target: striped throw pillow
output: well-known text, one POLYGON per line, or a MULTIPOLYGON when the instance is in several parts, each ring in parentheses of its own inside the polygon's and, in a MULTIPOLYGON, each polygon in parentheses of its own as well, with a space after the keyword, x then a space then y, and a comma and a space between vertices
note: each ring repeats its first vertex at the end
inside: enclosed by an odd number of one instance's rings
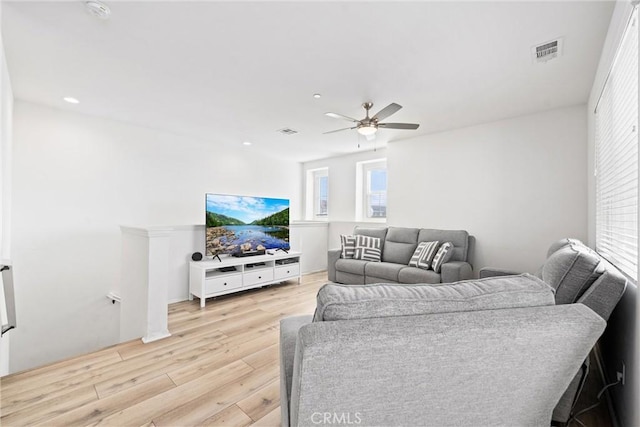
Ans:
POLYGON ((352 235, 340 235, 341 243, 341 258, 352 259, 354 256, 355 252, 356 240, 356 236, 352 235))
POLYGON ((365 260, 363 261, 381 262, 381 242, 380 238, 370 237, 369 236, 357 235, 356 238, 355 250, 354 259, 365 260))
POLYGON ((441 245, 436 254, 433 260, 432 267, 436 273, 440 273, 441 268, 442 264, 443 264, 450 260, 453 254, 453 244, 450 242, 446 242, 441 245))
POLYGON ((420 242, 417 247, 409 262, 409 266, 416 267, 424 269, 429 269, 431 265, 439 245, 439 241, 432 241, 430 242, 420 242))

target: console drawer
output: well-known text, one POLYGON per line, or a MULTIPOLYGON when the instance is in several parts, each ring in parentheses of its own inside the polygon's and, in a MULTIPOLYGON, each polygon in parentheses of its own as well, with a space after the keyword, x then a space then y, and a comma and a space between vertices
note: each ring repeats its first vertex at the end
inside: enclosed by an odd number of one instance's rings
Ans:
POLYGON ((271 281, 273 280, 273 268, 265 268, 252 271, 245 271, 244 278, 244 282, 245 286, 260 283, 271 281))
POLYGON ((205 294, 209 294, 221 292, 232 289, 240 288, 242 285, 242 274, 230 274, 228 275, 222 275, 218 277, 214 277, 206 279, 205 284, 205 294))
POLYGON ((289 278, 295 278, 299 277, 300 267, 299 263, 285 264, 287 265, 277 266, 275 269, 275 280, 283 280, 289 278))

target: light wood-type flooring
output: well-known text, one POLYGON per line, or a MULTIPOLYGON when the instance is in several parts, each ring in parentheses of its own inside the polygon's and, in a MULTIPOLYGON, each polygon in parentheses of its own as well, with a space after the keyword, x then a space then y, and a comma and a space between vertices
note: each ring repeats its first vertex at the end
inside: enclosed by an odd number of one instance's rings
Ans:
MULTIPOLYGON (((280 319, 290 315, 314 313, 316 292, 326 281, 326 272, 304 275, 301 285, 295 281, 208 300, 205 309, 200 309, 198 300, 176 303, 169 306, 169 327, 172 337, 148 344, 137 340, 113 346, 96 352, 4 377, 0 381, 0 425, 5 426, 40 425, 53 426, 111 425, 116 426, 280 426, 278 332, 280 319)), ((598 410, 605 414, 593 425, 590 414, 580 418, 587 426, 600 426, 603 419, 610 420, 603 404, 598 410)))

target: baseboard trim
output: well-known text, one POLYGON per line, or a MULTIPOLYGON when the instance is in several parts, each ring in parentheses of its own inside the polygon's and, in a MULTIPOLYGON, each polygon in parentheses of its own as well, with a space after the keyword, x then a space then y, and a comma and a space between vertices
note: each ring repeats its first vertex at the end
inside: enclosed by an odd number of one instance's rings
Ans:
POLYGON ((146 344, 152 342, 172 336, 171 335, 171 333, 167 330, 162 332, 156 333, 146 336, 141 339, 144 344, 146 344))

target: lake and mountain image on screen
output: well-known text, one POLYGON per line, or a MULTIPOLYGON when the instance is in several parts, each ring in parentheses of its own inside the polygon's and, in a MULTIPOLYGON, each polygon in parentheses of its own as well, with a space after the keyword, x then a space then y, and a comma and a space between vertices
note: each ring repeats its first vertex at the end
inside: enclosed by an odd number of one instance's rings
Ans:
POLYGON ((207 194, 206 203, 206 255, 213 256, 219 254, 257 251, 280 248, 289 250, 289 199, 279 199, 251 197, 207 194))

